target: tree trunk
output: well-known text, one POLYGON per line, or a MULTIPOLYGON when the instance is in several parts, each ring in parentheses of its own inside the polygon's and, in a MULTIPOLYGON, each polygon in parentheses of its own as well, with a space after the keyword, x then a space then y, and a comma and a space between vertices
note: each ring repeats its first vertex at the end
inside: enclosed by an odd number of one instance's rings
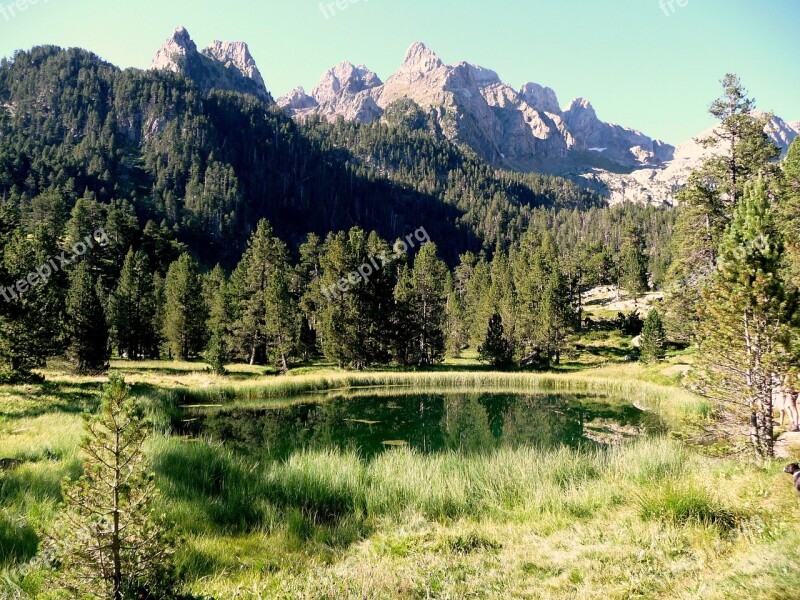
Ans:
POLYGON ((119 513, 119 497, 121 481, 120 451, 121 453, 120 431, 116 432, 114 451, 115 456, 114 475, 113 506, 113 520, 112 541, 111 546, 113 566, 113 578, 114 600, 122 600, 122 588, 121 547, 119 513))

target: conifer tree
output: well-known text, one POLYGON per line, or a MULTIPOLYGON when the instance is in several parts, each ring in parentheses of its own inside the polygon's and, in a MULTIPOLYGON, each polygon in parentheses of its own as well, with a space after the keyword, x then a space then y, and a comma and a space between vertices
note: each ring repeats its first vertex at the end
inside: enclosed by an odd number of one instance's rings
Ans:
POLYGON ((109 301, 109 319, 112 342, 117 348, 120 355, 132 360, 141 360, 149 358, 158 358, 158 333, 156 329, 157 311, 153 277, 146 257, 142 252, 130 249, 125 258, 117 286, 109 301))
POLYGON ((455 286, 454 280, 452 274, 448 272, 445 284, 445 288, 447 295, 446 306, 445 310, 446 316, 446 351, 449 356, 453 358, 459 358, 462 352, 469 344, 469 332, 465 304, 463 296, 455 286))
POLYGON ((648 288, 647 269, 647 260, 644 249, 644 241, 639 230, 632 228, 626 231, 620 249, 619 278, 619 286, 624 289, 635 299, 641 297, 648 288))
POLYGON ((363 369, 372 364, 387 363, 391 357, 390 350, 405 347, 398 342, 402 323, 395 308, 394 294, 396 284, 395 271, 398 267, 388 244, 374 233, 368 235, 359 227, 328 236, 320 258, 322 275, 319 281, 322 300, 317 312, 318 331, 323 352, 327 358, 344 367, 363 369))
MULTIPOLYGON (((492 305, 492 299, 491 290, 492 284, 491 269, 489 263, 482 257, 469 267, 469 275, 463 282, 465 311, 467 317, 466 324, 469 335, 469 345, 474 348, 481 344, 484 338, 486 325, 496 309, 492 305)), ((470 263, 463 263, 460 268, 468 266, 470 263)))
POLYGON ((514 333, 522 364, 545 363, 558 363, 567 337, 576 325, 575 310, 566 279, 560 268, 557 247, 553 238, 549 233, 540 239, 533 231, 524 236, 520 250, 514 257, 514 276, 517 323, 514 333))
POLYGON ((225 366, 229 360, 227 344, 227 338, 229 334, 230 322, 230 312, 226 276, 221 266, 217 265, 214 270, 205 277, 203 281, 204 294, 208 308, 208 317, 207 326, 209 337, 208 347, 206 353, 206 357, 214 372, 219 375, 224 375, 226 371, 225 366))
POLYGON ((19 283, 0 290, 3 297, 0 301, 0 370, 5 371, 5 377, 12 380, 26 381, 39 378, 32 373, 32 369, 43 366, 47 357, 60 350, 61 324, 63 317, 63 298, 57 276, 46 280, 39 279, 37 285, 31 285, 28 276, 46 263, 53 249, 43 239, 41 230, 30 236, 17 230, 5 245, 2 261, 3 282, 22 282, 22 290, 19 283))
POLYGON ((157 492, 152 476, 147 471, 143 447, 149 433, 137 410, 135 401, 129 397, 128 389, 122 377, 113 374, 103 393, 99 414, 86 422, 87 436, 81 447, 84 455, 83 476, 75 482, 65 481, 63 486, 64 512, 50 531, 48 544, 60 567, 61 584, 75 597, 111 598, 118 600, 125 598, 166 597, 169 592, 170 564, 174 551, 162 527, 157 523, 154 508, 157 492))
POLYGON ((198 356, 205 346, 207 335, 206 325, 207 311, 202 292, 202 284, 197 271, 197 264, 188 254, 184 254, 170 266, 165 283, 165 301, 164 336, 175 360, 188 360, 198 356))
POLYGON ((267 312, 266 305, 266 290, 274 272, 288 269, 286 245, 275 235, 270 223, 262 219, 248 243, 248 247, 231 278, 230 287, 233 313, 229 346, 231 351, 251 364, 264 363, 269 359, 269 352, 265 320, 267 312))
POLYGON ((279 365, 282 372, 286 373, 289 368, 289 357, 296 352, 300 329, 299 311, 295 300, 290 292, 287 274, 284 270, 275 270, 272 274, 267 286, 265 296, 266 315, 265 320, 265 332, 269 346, 271 360, 279 365))
POLYGON ((485 340, 478 349, 480 360, 500 369, 508 368, 513 362, 513 349, 507 338, 500 313, 495 313, 491 318, 489 322, 485 340))
POLYGON ((780 373, 793 306, 780 270, 783 254, 783 247, 773 222, 773 210, 768 199, 765 182, 761 179, 747 187, 744 198, 735 210, 733 220, 724 237, 718 266, 711 280, 703 290, 700 311, 699 345, 695 376, 699 391, 716 403, 719 420, 719 434, 739 444, 747 440, 757 455, 766 458, 774 456, 773 425, 773 411, 774 373, 780 373))
POLYGON ((800 230, 800 137, 798 137, 790 147, 786 157, 782 164, 782 175, 780 189, 779 219, 778 224, 786 245, 787 272, 791 282, 796 287, 800 287, 800 235, 797 234, 800 230))
POLYGON ((755 104, 736 75, 728 73, 722 81, 723 95, 712 103, 709 113, 720 122, 710 137, 700 141, 706 146, 714 148, 714 152, 690 178, 686 188, 679 196, 678 220, 676 224, 671 248, 673 259, 667 278, 666 294, 667 306, 666 323, 672 337, 683 341, 691 341, 699 318, 698 311, 703 284, 712 276, 722 239, 748 181, 760 176, 770 180, 776 169, 772 162, 779 157, 780 151, 765 133, 764 129, 772 115, 758 115, 754 112, 755 104))
POLYGON ((657 310, 653 308, 648 315, 645 320, 641 336, 640 349, 641 360, 646 363, 662 361, 666 355, 666 334, 661 317, 657 310))
POLYGON ((446 301, 445 286, 447 267, 438 257, 436 245, 430 242, 422 247, 415 259, 413 269, 406 269, 397 287, 396 298, 397 302, 404 305, 406 317, 401 334, 406 350, 403 354, 405 360, 420 366, 430 365, 443 360, 445 348, 445 305, 446 301))
POLYGON ((67 357, 75 365, 78 372, 82 374, 98 373, 107 370, 110 356, 109 335, 105 314, 98 294, 97 285, 92 276, 88 264, 84 262, 78 265, 70 275, 70 284, 66 305, 66 324, 68 341, 67 357))

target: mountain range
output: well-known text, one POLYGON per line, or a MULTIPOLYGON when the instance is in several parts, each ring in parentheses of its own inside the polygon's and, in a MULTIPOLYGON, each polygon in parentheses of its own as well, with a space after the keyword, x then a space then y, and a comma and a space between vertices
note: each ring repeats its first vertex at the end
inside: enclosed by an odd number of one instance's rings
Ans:
MULTIPOLYGON (((332 122, 339 118, 364 123, 382 120, 391 106, 404 98, 415 103, 434 125, 436 134, 471 150, 493 167, 526 173, 534 172, 567 177, 602 194, 613 204, 623 201, 671 205, 690 172, 715 149, 704 148, 697 140, 707 137, 708 132, 676 146, 650 137, 637 130, 601 120, 589 100, 577 97, 562 108, 554 89, 530 81, 517 90, 502 81, 495 71, 465 62, 447 65, 422 42, 411 44, 398 70, 385 81, 366 66, 343 62, 325 72, 310 94, 299 86, 276 102, 291 117, 302 122, 313 116, 332 122)), ((226 89, 254 94, 271 103, 272 99, 246 43, 216 41, 200 52, 184 27, 179 27, 156 55, 151 68, 169 70, 192 78, 202 89, 226 89)), ((800 122, 787 122, 775 115, 764 130, 784 152, 800 133, 800 122)))

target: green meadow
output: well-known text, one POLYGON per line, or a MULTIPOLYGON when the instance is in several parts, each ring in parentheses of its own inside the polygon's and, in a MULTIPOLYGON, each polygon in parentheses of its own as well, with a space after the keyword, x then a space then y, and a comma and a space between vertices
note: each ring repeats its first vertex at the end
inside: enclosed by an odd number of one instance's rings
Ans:
MULTIPOLYGON (((695 433, 708 421, 710 407, 678 385, 691 356, 673 355, 666 363, 649 367, 601 357, 607 340, 588 340, 585 349, 555 373, 493 373, 469 359, 452 361, 434 371, 348 373, 317 363, 281 376, 258 367, 232 366, 228 378, 216 377, 198 363, 113 363, 113 369, 124 374, 154 427, 147 451, 160 491, 158 507, 179 537, 176 571, 186 596, 198 598, 475 598, 486 597, 555 598, 797 598, 800 578, 795 552, 800 539, 797 497, 779 462, 758 464, 735 458, 719 458, 717 449, 693 442, 695 433), (632 406, 660 417, 666 430, 613 443, 556 447, 514 446, 483 452, 423 452, 408 446, 391 447, 374 456, 335 447, 302 447, 278 459, 256 445, 244 450, 215 437, 177 435, 175 428, 193 407, 277 407, 312 401, 323 404, 333 394, 381 399, 411 392, 415 394, 490 391, 508 394, 588 394, 615 406, 632 406)), ((47 384, 0 387, 0 491, 0 598, 59 598, 48 584, 49 572, 34 562, 41 534, 59 511, 61 480, 80 474, 83 414, 94 412, 104 378, 79 378, 57 364, 45 372, 47 384)))

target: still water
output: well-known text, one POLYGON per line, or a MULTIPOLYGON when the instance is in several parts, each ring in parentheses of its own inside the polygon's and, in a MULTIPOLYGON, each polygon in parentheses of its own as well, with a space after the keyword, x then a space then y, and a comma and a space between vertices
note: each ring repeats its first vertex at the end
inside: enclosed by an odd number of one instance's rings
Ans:
POLYGON ((488 393, 435 393, 431 394, 364 392, 357 394, 346 394, 305 397, 281 404, 194 408, 186 410, 181 426, 184 435, 221 441, 241 451, 253 450, 279 460, 300 449, 328 449, 353 450, 366 458, 394 447, 409 447, 423 453, 450 451, 465 453, 488 452, 501 447, 533 446, 542 448, 617 443, 664 429, 657 417, 621 401, 590 396, 554 394, 527 395, 488 393))

